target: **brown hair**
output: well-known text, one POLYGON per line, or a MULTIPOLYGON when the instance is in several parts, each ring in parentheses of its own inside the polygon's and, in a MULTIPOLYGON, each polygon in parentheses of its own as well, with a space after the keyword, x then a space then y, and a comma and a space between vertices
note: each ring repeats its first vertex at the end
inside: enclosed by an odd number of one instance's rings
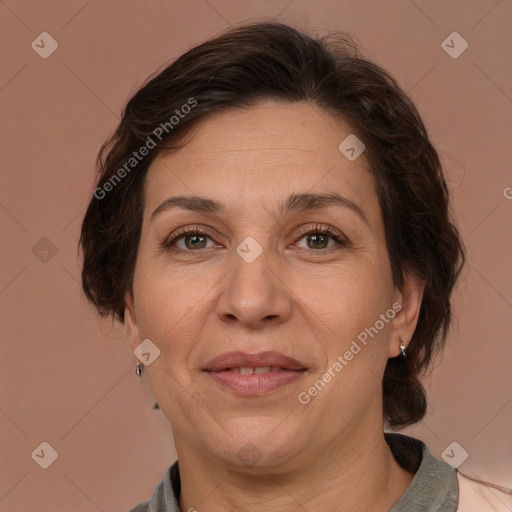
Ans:
POLYGON ((348 122, 366 147, 364 155, 375 181, 384 223, 387 247, 395 286, 402 288, 406 274, 426 283, 416 330, 408 347, 407 358, 399 357, 388 360, 383 379, 384 417, 389 426, 397 428, 418 422, 427 413, 426 393, 418 378, 443 347, 452 317, 450 301, 451 292, 465 261, 465 251, 449 211, 449 196, 438 155, 431 143, 415 106, 390 75, 377 65, 361 57, 354 40, 343 32, 315 39, 288 26, 273 21, 237 27, 188 51, 145 84, 127 104, 118 128, 102 147, 98 156, 99 180, 83 222, 80 243, 83 253, 82 283, 85 294, 103 316, 111 314, 123 321, 125 291, 131 291, 142 223, 144 177, 149 166, 159 152, 178 149, 191 129, 213 112, 253 106, 260 100, 272 99, 288 102, 311 102, 348 122))

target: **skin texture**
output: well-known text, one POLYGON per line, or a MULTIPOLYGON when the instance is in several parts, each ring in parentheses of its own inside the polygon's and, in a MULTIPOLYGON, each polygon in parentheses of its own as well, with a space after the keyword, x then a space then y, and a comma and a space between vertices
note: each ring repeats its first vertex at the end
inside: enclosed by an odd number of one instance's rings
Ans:
POLYGON ((220 510, 279 511, 313 510, 388 511, 408 487, 414 476, 398 466, 384 440, 381 381, 387 359, 399 355, 400 337, 411 340, 418 316, 424 286, 408 278, 402 291, 393 286, 382 218, 374 184, 363 155, 351 163, 337 147, 352 132, 348 123, 308 103, 287 104, 267 101, 247 109, 218 113, 198 124, 188 145, 174 153, 161 154, 151 165, 145 182, 143 227, 134 278, 133 297, 126 293, 125 332, 132 351, 148 337, 162 353, 143 373, 164 415, 172 425, 182 480, 181 510, 220 510), (273 349, 298 360, 309 370, 294 383, 259 397, 239 397, 220 387, 202 370, 209 359, 234 349, 254 353, 273 349), (364 330, 375 323, 396 301, 403 307, 306 406, 296 396, 313 385, 364 330), (368 223, 351 210, 340 206, 279 216, 275 208, 291 193, 338 193, 360 206, 368 223), (217 214, 176 209, 165 210, 151 219, 152 212, 171 195, 202 195, 225 203, 227 209, 217 214), (172 250, 161 246, 179 228, 187 226, 208 230, 208 238, 178 240, 172 250), (338 245, 333 239, 302 235, 316 226, 330 226, 350 240, 348 246, 338 245), (263 249, 259 257, 249 264, 235 250, 250 235, 263 249), (257 463, 249 467, 238 455, 244 449, 256 455, 257 463))

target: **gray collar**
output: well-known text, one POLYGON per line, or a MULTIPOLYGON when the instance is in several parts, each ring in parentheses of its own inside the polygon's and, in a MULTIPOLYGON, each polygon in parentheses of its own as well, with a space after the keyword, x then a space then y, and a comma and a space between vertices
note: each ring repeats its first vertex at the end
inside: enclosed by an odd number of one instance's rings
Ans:
MULTIPOLYGON (((389 433, 385 432, 384 436, 396 460, 404 469, 415 472, 415 476, 409 487, 389 512, 456 512, 458 507, 458 492, 457 471, 448 464, 433 457, 425 443, 415 438, 397 433, 389 433)), ((175 461, 165 472, 162 479, 155 488, 149 501, 144 502, 131 509, 130 512, 180 512, 178 500, 181 488, 178 461, 175 461)))
POLYGON ((416 472, 412 482, 396 504, 391 508, 390 512, 457 512, 459 491, 458 493, 457 471, 448 464, 433 457, 425 443, 415 438, 395 433, 385 433, 385 438, 397 461, 405 470, 412 470, 416 472))

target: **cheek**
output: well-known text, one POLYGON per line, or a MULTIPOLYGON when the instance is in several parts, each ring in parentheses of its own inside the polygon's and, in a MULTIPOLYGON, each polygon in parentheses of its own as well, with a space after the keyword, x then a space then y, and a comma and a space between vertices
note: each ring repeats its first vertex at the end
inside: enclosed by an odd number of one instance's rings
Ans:
POLYGON ((302 390, 310 397, 313 404, 312 411, 332 422, 333 428, 346 422, 347 418, 360 417, 372 407, 372 403, 380 397, 382 392, 381 375, 387 359, 387 341, 394 312, 392 308, 389 279, 380 275, 379 266, 373 266, 371 271, 338 273, 337 282, 327 281, 322 288, 310 293, 308 305, 311 331, 316 334, 314 342, 320 346, 325 355, 325 366, 313 375, 308 383, 309 388, 302 390), (324 386, 318 380, 328 381, 324 386), (387 321, 380 320, 383 313, 387 321))
MULTIPOLYGON (((389 273, 376 263, 347 268, 337 273, 335 279, 321 280, 322 286, 314 288, 308 282, 310 290, 308 302, 311 332, 318 334, 314 342, 320 345, 325 355, 325 367, 312 376, 311 384, 324 376, 329 382, 324 389, 320 383, 321 397, 315 405, 320 408, 332 403, 344 404, 340 409, 334 408, 329 414, 338 421, 345 421, 342 416, 350 411, 357 415, 370 405, 371 401, 381 395, 381 382, 379 377, 388 357, 387 342, 394 312, 392 308, 392 289, 389 273), (387 314, 385 321, 381 320, 381 314, 387 314)), ((306 296, 307 289, 303 289, 302 296, 306 296)))
MULTIPOLYGON (((182 273, 157 271, 155 266, 149 266, 137 272, 134 282, 134 291, 136 303, 137 317, 141 339, 149 338, 160 349, 160 355, 146 370, 149 385, 162 411, 172 424, 180 424, 180 418, 191 414, 196 402, 190 399, 189 392, 183 392, 184 389, 191 389, 191 376, 189 369, 191 354, 197 342, 204 334, 204 325, 207 309, 213 307, 207 303, 210 298, 208 291, 215 284, 208 279, 192 279, 182 273)), ((196 411, 196 415, 201 418, 200 411, 196 411)))
POLYGON ((375 261, 368 261, 342 267, 309 277, 302 275, 295 283, 293 289, 296 300, 305 304, 305 311, 309 310, 308 317, 317 319, 319 328, 343 348, 343 344, 363 330, 376 322, 381 314, 391 307, 392 290, 388 273, 375 261))
POLYGON ((205 323, 211 309, 216 287, 221 276, 208 271, 193 274, 184 269, 177 271, 159 268, 156 264, 144 266, 141 260, 141 265, 135 276, 134 284, 137 318, 141 339, 148 338, 158 346, 161 352, 160 364, 154 366, 153 371, 165 368, 174 372, 184 373, 187 366, 190 353, 194 348, 196 341, 204 336, 205 323))

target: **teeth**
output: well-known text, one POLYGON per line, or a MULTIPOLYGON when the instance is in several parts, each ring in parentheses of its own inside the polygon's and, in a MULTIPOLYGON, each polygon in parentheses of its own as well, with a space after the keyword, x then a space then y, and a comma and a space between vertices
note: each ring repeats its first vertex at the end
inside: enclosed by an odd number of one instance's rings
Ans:
POLYGON ((269 373, 271 370, 272 369, 268 366, 264 367, 258 367, 254 368, 254 374, 262 374, 269 373))
POLYGON ((245 367, 231 368, 230 371, 232 372, 239 373, 244 375, 259 374, 264 374, 277 371, 281 368, 275 367, 266 366, 264 367, 245 367))

